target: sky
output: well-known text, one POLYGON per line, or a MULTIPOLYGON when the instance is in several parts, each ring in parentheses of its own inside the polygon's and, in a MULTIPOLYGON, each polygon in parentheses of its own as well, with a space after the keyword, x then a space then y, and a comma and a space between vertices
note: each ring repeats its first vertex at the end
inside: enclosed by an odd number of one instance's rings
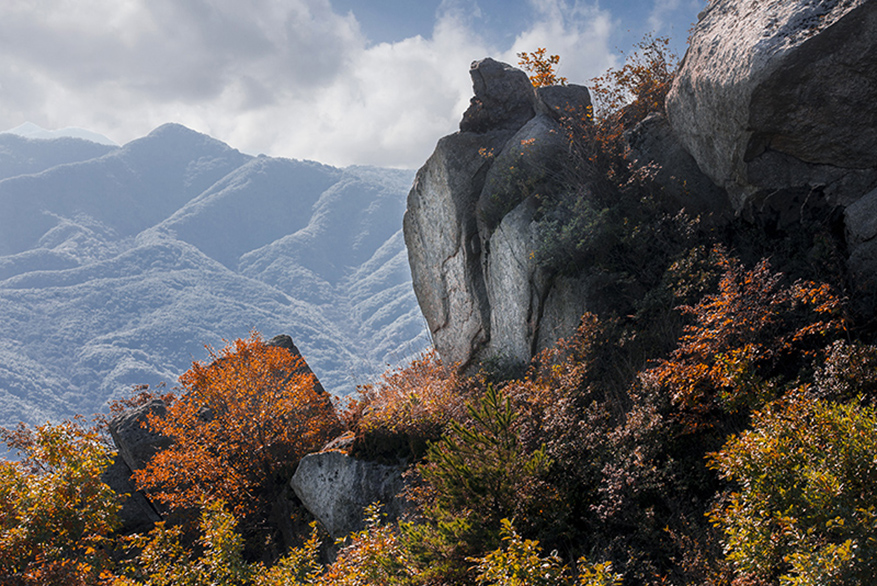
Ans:
POLYGON ((145 135, 162 123, 175 122, 210 135, 248 153, 319 161, 336 166, 369 165, 414 169, 423 164, 440 137, 455 131, 472 94, 469 63, 488 56, 517 65, 517 53, 542 47, 561 57, 558 73, 579 84, 623 63, 625 53, 648 32, 668 37, 681 59, 688 33, 706 0, 1 0, 0 5, 0 131, 31 122, 49 130, 73 126, 98 132, 121 144, 145 135))

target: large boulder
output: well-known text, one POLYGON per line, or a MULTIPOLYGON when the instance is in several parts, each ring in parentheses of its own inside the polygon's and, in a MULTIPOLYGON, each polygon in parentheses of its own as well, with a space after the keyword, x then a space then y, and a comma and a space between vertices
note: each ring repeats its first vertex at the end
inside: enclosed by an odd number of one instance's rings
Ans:
MULTIPOLYGON (((538 343, 553 343, 559 335, 568 335, 573 330, 545 334, 540 309, 551 290, 549 281, 533 273, 537 268, 529 259, 535 248, 532 225, 534 200, 556 183, 566 148, 561 122, 564 117, 583 113, 591 103, 587 88, 575 86, 534 89, 522 71, 490 59, 473 62, 470 70, 475 94, 457 132, 440 140, 432 156, 419 171, 409 196, 403 225, 414 289, 440 355, 448 362, 466 365, 477 359, 498 357, 527 361, 538 343), (513 265, 497 259, 522 254, 520 263, 513 265)), ((577 302, 573 320, 576 324, 582 312, 577 302)))
POLYGON ((166 436, 154 432, 148 425, 148 415, 160 417, 165 416, 167 405, 162 399, 153 399, 147 403, 125 411, 112 418, 108 427, 118 451, 114 462, 103 475, 103 481, 118 494, 124 495, 120 516, 122 533, 142 532, 149 530, 153 524, 161 519, 161 511, 142 492, 137 490, 131 478, 133 471, 142 469, 157 452, 171 445, 172 440, 166 436))
POLYGON ((363 528, 363 510, 372 503, 379 502, 383 505, 382 512, 390 519, 398 519, 406 506, 400 493, 404 490, 403 466, 391 466, 357 459, 338 451, 325 451, 303 457, 289 485, 304 506, 323 526, 333 538, 341 538, 363 528))
POLYGON ((162 399, 154 399, 144 404, 125 411, 112 418, 109 424, 109 430, 120 456, 131 471, 144 468, 147 462, 159 451, 171 445, 171 438, 157 433, 148 426, 148 416, 152 416, 161 418, 166 414, 167 406, 162 399))
POLYGON ((703 170, 716 184, 728 190, 736 209, 742 209, 750 197, 760 191, 788 188, 820 187, 820 193, 844 206, 864 194, 877 177, 877 60, 877 3, 870 0, 819 1, 807 0, 713 0, 702 13, 691 37, 690 45, 666 103, 672 129, 703 170))

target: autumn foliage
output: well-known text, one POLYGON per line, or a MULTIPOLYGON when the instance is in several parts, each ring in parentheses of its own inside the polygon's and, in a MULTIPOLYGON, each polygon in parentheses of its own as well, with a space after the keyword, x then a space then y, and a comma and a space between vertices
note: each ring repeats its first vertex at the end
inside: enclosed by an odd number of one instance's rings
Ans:
POLYGON ((366 457, 390 459, 422 456, 426 452, 427 442, 439 440, 449 423, 465 415, 465 403, 479 385, 478 381, 464 377, 455 366, 444 364, 436 352, 431 350, 416 358, 406 365, 383 374, 376 383, 360 386, 358 397, 350 401, 342 415, 356 436, 355 453, 366 457))
POLYGON ((112 461, 112 453, 96 432, 73 421, 55 425, 45 424, 31 429, 22 425, 14 430, 0 429, 0 436, 7 447, 17 450, 22 457, 20 461, 0 461, 0 583, 10 586, 74 586, 92 584, 109 575, 112 531, 118 526, 119 503, 113 491, 102 482, 101 475, 112 461))
POLYGON ((266 345, 256 333, 248 339, 239 339, 217 352, 208 348, 210 360, 196 364, 179 379, 185 391, 170 403, 165 417, 150 416, 149 424, 156 431, 172 438, 174 442, 170 448, 160 451, 135 477, 138 485, 159 501, 173 509, 194 509, 204 499, 225 501, 237 515, 251 514, 265 507, 277 489, 291 474, 297 461, 304 455, 322 446, 340 430, 340 424, 329 396, 316 389, 313 375, 305 371, 302 359, 283 348, 266 345))
POLYGON ((556 67, 559 63, 560 59, 559 55, 547 55, 547 48, 539 48, 533 52, 521 52, 517 54, 519 66, 529 73, 529 77, 531 82, 534 87, 543 87, 555 85, 566 85, 567 78, 556 75, 556 67))
POLYGON ((724 273, 718 285, 718 292, 704 296, 697 304, 681 306, 682 313, 692 317, 694 322, 686 328, 671 356, 646 374, 649 379, 665 387, 689 430, 715 422, 720 414, 728 415, 757 408, 784 392, 779 380, 794 379, 800 369, 806 368, 832 338, 844 330, 841 301, 828 285, 805 281, 784 284, 782 273, 772 272, 769 261, 763 260, 750 270, 718 249, 717 261, 724 273))

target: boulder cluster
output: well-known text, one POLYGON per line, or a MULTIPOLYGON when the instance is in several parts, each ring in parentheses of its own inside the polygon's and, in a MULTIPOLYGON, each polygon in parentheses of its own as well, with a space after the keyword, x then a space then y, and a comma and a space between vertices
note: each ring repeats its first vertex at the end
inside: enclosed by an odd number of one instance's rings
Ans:
MULTIPOLYGON (((843 213, 850 270, 861 287, 872 287, 877 276, 877 3, 866 0, 770 0, 759 2, 712 0, 700 16, 666 102, 666 113, 654 113, 626 133, 628 163, 634 168, 652 165, 662 190, 690 213, 720 218, 740 215, 757 224, 790 229, 807 214, 843 213)), ((561 117, 590 105, 588 90, 579 86, 532 88, 523 72, 488 58, 471 64, 474 96, 457 132, 440 140, 435 151, 418 173, 409 197, 404 229, 415 292, 442 359, 466 366, 473 361, 499 359, 525 362, 537 352, 570 333, 599 293, 586 277, 551 274, 533 258, 537 246, 534 216, 540 189, 552 189, 543 180, 567 148, 559 124, 561 117)))
MULTIPOLYGON (((666 113, 654 113, 626 133, 627 159, 632 168, 653 166, 657 183, 680 208, 718 218, 742 216, 758 223, 792 228, 814 209, 840 215, 846 232, 846 262, 859 287, 873 287, 877 278, 877 2, 869 0, 713 0, 701 14, 666 102, 666 113)), ((415 292, 437 349, 444 361, 463 365, 495 357, 523 362, 573 331, 597 294, 584 271, 580 277, 550 272, 535 259, 538 235, 534 221, 540 194, 557 187, 568 147, 563 118, 585 114, 591 103, 588 89, 575 85, 534 88, 523 71, 488 58, 471 64, 474 95, 457 132, 441 139, 431 157, 419 171, 409 195, 404 230, 415 292)), ((376 500, 383 501, 395 515, 402 511, 397 497, 403 486, 402 467, 356 461, 335 446, 304 458, 290 484, 291 493, 337 538, 361 527, 363 507, 376 500)), ((143 426, 147 413, 161 414, 166 405, 154 401, 116 417, 110 427, 120 455, 106 477, 116 491, 133 494, 122 509, 127 530, 141 530, 161 517, 161 511, 131 487, 130 474, 171 441, 151 433, 143 426)), ((268 342, 298 352, 288 335, 268 342)))

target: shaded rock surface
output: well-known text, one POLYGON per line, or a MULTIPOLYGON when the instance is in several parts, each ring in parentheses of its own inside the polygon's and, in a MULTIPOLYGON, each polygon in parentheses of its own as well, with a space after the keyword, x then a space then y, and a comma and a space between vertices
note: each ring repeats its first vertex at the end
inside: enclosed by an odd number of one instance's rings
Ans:
POLYGON ((169 437, 154 432, 148 426, 148 418, 150 414, 160 417, 165 415, 167 407, 166 403, 158 398, 145 404, 125 411, 114 417, 109 424, 109 430, 118 451, 115 461, 105 472, 103 476, 104 482, 119 495, 130 495, 123 500, 120 515, 122 524, 121 531, 125 533, 148 531, 156 521, 162 520, 158 509, 142 492, 137 490, 131 478, 133 471, 142 469, 157 452, 171 445, 172 441, 169 437))
POLYGON ((404 510, 404 502, 399 495, 403 489, 402 466, 392 466, 359 460, 338 451, 327 451, 304 456, 289 484, 307 510, 320 522, 333 538, 340 538, 363 528, 363 509, 378 500, 383 504, 382 511, 390 520, 397 519, 404 510))
POLYGON ((877 178, 873 170, 877 165, 877 29, 877 3, 867 0, 822 1, 798 0, 770 0, 755 2, 736 0, 713 0, 700 16, 679 73, 668 96, 667 111, 674 131, 705 173, 718 185, 727 189, 737 210, 757 191, 807 185, 825 185, 824 194, 846 204, 867 192, 867 183, 877 178), (857 169, 859 177, 850 182, 846 175, 857 169))
POLYGON ((171 445, 172 441, 169 437, 154 432, 148 425, 148 416, 164 417, 167 410, 167 404, 160 399, 154 399, 145 404, 125 411, 114 417, 109 424, 109 431, 124 463, 132 470, 140 470, 159 451, 171 445))
MULTIPOLYGON (((496 357, 526 362, 537 345, 557 339, 545 332, 541 308, 551 292, 551 284, 527 258, 534 249, 533 220, 534 201, 540 192, 553 188, 566 147, 559 121, 565 116, 591 105, 587 89, 578 85, 534 90, 524 72, 490 59, 474 62, 470 70, 475 94, 457 133, 442 138, 426 164, 419 170, 409 196, 403 227, 415 293, 431 332, 435 347, 446 361, 466 365, 475 358, 496 357)), ((574 310, 576 323, 581 314, 578 307, 574 310)))

